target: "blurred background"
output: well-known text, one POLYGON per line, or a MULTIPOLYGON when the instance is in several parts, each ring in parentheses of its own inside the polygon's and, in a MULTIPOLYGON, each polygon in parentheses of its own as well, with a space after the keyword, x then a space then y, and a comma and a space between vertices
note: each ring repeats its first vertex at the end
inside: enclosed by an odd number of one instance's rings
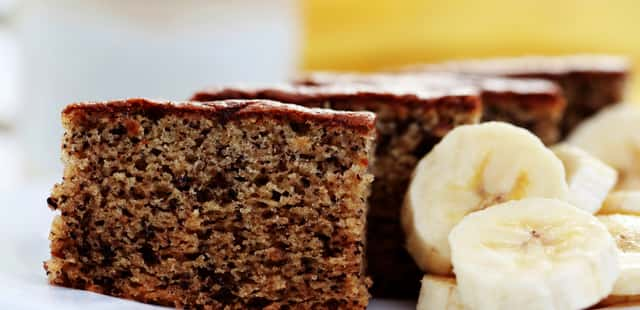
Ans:
MULTIPOLYGON (((640 65, 640 42, 637 38, 640 15, 640 2, 632 0, 602 1, 591 0, 539 1, 487 0, 483 1, 387 0, 249 0, 229 1, 207 0, 0 0, 0 191, 11 190, 36 182, 49 185, 59 180, 61 173, 59 146, 62 131, 59 118, 62 107, 70 102, 131 97, 186 99, 196 90, 209 85, 248 82, 271 82, 283 80, 300 70, 338 70, 371 71, 420 62, 430 62, 454 58, 508 56, 535 54, 609 53, 629 56, 636 66, 640 65)), ((632 98, 640 99, 640 85, 636 79, 631 86, 632 98)))

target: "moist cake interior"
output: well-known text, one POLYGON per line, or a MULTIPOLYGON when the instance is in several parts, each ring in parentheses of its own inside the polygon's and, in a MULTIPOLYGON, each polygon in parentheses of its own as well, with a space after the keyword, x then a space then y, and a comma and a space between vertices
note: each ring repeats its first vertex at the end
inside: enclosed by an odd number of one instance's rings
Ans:
POLYGON ((113 104, 106 110, 88 105, 68 109, 62 114, 66 131, 63 140, 64 179, 53 189, 48 205, 62 213, 54 219, 51 237, 52 259, 45 264, 50 281, 54 284, 169 306, 197 308, 229 307, 237 309, 273 307, 365 308, 367 303, 369 281, 364 274, 366 200, 372 178, 368 171, 369 155, 373 141, 373 116, 368 116, 372 127, 351 127, 301 116, 294 120, 263 112, 238 116, 247 103, 233 104, 210 113, 205 107, 187 109, 163 104, 130 101, 113 104))

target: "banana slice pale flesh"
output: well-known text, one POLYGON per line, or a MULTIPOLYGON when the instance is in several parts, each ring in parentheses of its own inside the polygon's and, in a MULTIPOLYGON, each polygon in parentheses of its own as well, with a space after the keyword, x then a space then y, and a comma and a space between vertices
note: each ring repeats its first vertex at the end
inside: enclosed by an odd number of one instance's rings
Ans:
POLYGON ((470 308, 465 307, 462 303, 458 294, 456 282, 455 278, 430 275, 425 275, 421 282, 421 288, 416 310, 469 310, 470 308))
POLYGON ((561 144, 550 148, 562 162, 565 169, 566 178, 569 188, 569 193, 566 200, 575 206, 591 213, 596 213, 601 207, 608 194, 613 188, 617 181, 617 171, 581 149, 577 147, 566 144, 561 144))
POLYGON ((524 200, 506 202, 466 216, 451 232, 449 236, 453 264, 461 300, 466 305, 478 310, 499 309, 583 309, 595 304, 610 293, 619 274, 618 250, 614 240, 605 227, 595 216, 558 199, 529 198, 524 200))
POLYGON ((407 249, 421 269, 431 274, 444 275, 452 275, 450 248, 447 239, 452 228, 468 214, 502 202, 530 197, 558 198, 563 199, 567 196, 568 191, 563 164, 538 138, 526 130, 505 123, 488 122, 482 124, 461 126, 454 129, 426 156, 417 164, 402 210, 402 223, 407 237, 407 249))
POLYGON ((621 252, 619 256, 620 268, 620 275, 615 284, 611 295, 618 296, 627 296, 640 295, 640 216, 632 215, 612 214, 610 215, 598 215, 597 217, 607 228, 616 241, 617 245, 621 252))
POLYGON ((640 190, 640 108, 631 104, 618 104, 602 111, 592 118, 585 121, 576 128, 567 139, 567 143, 577 146, 606 163, 618 171, 619 176, 616 188, 630 190, 635 189, 640 190))
MULTIPOLYGON (((467 307, 463 304, 457 291, 457 284, 455 278, 429 275, 425 275, 421 282, 421 288, 416 309, 419 310, 470 310, 474 308, 467 307)), ((597 310, 614 309, 626 310, 635 309, 629 307, 640 307, 640 295, 626 296, 621 296, 609 295, 595 306, 589 309, 597 310)))

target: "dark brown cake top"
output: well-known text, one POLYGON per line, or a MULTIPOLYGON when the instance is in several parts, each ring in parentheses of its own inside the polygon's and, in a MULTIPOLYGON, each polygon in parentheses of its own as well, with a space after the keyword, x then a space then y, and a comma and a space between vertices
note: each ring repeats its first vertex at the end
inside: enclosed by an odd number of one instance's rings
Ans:
POLYGON ((375 114, 371 112, 358 112, 336 111, 328 109, 310 108, 268 100, 225 100, 205 102, 179 102, 157 101, 139 98, 99 102, 84 102, 70 104, 63 109, 62 114, 67 117, 80 117, 87 112, 100 112, 113 114, 118 113, 145 113, 158 118, 168 114, 185 114, 205 115, 209 117, 217 118, 224 122, 239 119, 260 116, 268 116, 285 119, 296 122, 303 122, 309 120, 325 123, 329 126, 338 126, 352 128, 361 132, 369 133, 375 130, 375 114))
POLYGON ((561 75, 573 73, 600 74, 625 74, 629 71, 630 65, 628 59, 620 56, 604 55, 573 55, 569 56, 530 56, 502 58, 482 59, 477 59, 443 62, 443 63, 419 65, 406 68, 406 71, 420 72, 421 71, 435 71, 456 72, 487 75, 514 76, 539 75, 561 75))
POLYGON ((424 88, 445 89, 454 89, 457 87, 473 87, 478 89, 483 92, 525 94, 548 94, 560 96, 560 88, 554 83, 550 81, 542 79, 497 77, 490 77, 479 75, 454 73, 450 72, 414 72, 365 74, 355 73, 313 72, 295 79, 293 82, 301 85, 318 86, 345 83, 357 83, 377 85, 417 85, 424 88))
POLYGON ((395 105, 416 105, 428 108, 436 104, 443 104, 446 100, 446 104, 454 105, 462 111, 472 111, 480 109, 482 103, 478 100, 467 100, 479 97, 479 90, 472 85, 444 85, 440 87, 425 87, 418 83, 371 84, 363 83, 351 83, 314 86, 284 83, 265 86, 237 86, 213 87, 197 93, 190 99, 196 101, 208 101, 232 98, 250 99, 255 98, 267 98, 283 102, 306 105, 313 103, 319 103, 337 101, 350 101, 365 100, 373 102, 391 102, 395 105))

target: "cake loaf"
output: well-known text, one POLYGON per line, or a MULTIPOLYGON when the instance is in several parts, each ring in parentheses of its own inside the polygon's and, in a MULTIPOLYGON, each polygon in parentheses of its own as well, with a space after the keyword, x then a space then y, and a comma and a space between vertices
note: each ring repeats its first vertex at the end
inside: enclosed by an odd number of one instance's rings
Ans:
POLYGON ((449 131, 459 125, 479 122, 482 106, 477 90, 471 87, 443 88, 432 90, 403 87, 386 88, 377 86, 361 85, 313 87, 286 85, 265 88, 227 87, 209 89, 195 94, 192 100, 205 101, 234 98, 264 98, 313 107, 325 107, 339 110, 372 111, 377 114, 378 139, 372 171, 375 177, 369 202, 369 213, 367 217, 367 257, 368 271, 373 279, 372 292, 374 296, 396 298, 413 298, 418 297, 421 273, 405 249, 405 242, 399 218, 401 205, 413 170, 418 161, 449 131))
POLYGON ((481 92, 484 109, 482 119, 484 121, 499 121, 508 122, 520 127, 526 128, 538 136, 544 143, 549 145, 557 142, 560 137, 560 125, 566 105, 561 89, 554 83, 543 79, 522 79, 480 76, 476 75, 437 72, 419 73, 384 73, 368 74, 346 73, 314 72, 300 77, 293 82, 297 84, 311 86, 350 84, 391 85, 415 85, 415 87, 435 88, 453 87, 465 85, 478 88, 481 92))
POLYGON ((311 109, 262 100, 227 101, 203 103, 164 103, 138 99, 122 101, 71 104, 63 110, 62 119, 65 130, 62 146, 65 168, 62 182, 56 185, 47 201, 50 208, 60 212, 53 222, 50 236, 52 257, 44 265, 50 283, 151 303, 181 308, 199 309, 366 309, 370 282, 365 273, 365 240, 366 204, 373 176, 368 172, 375 136, 375 114, 368 112, 339 112, 322 109, 311 109))
POLYGON ((558 83, 561 87, 567 102, 567 109, 562 122, 563 135, 567 134, 579 123, 586 118, 593 115, 604 107, 623 101, 627 78, 629 74, 630 66, 626 58, 616 56, 598 55, 575 55, 573 56, 534 56, 477 60, 465 60, 415 66, 408 68, 410 72, 422 71, 442 71, 484 75, 523 78, 536 78, 547 79, 558 83))

